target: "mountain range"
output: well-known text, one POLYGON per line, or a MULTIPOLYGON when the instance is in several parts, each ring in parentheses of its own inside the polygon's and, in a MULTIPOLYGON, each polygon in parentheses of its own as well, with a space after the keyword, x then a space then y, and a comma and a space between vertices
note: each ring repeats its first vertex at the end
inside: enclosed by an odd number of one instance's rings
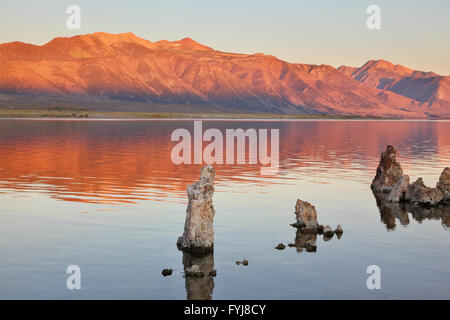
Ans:
POLYGON ((60 36, 41 46, 19 42, 0 44, 0 93, 5 96, 27 96, 52 99, 63 98, 70 101, 97 99, 101 98, 113 101, 132 101, 144 104, 165 103, 176 104, 183 112, 183 105, 201 105, 207 113, 210 105, 251 112, 286 114, 317 114, 371 117, 420 118, 450 118, 450 77, 428 72, 417 71, 382 60, 370 60, 359 68, 344 66, 337 68, 327 65, 316 65, 289 63, 270 55, 260 54, 239 54, 218 51, 187 38, 177 41, 148 41, 131 33, 113 34, 103 32, 64 38, 60 36))

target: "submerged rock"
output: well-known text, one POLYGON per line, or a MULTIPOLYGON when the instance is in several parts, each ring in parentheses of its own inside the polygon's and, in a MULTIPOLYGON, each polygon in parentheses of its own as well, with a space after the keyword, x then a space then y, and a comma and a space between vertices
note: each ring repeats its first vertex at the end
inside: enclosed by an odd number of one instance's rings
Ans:
POLYGON ((241 264, 245 266, 248 266, 249 263, 248 260, 244 259, 241 261, 235 261, 236 264, 239 265, 241 264))
POLYGON ((184 231, 183 235, 177 240, 177 246, 180 250, 198 253, 203 253, 212 252, 214 247, 214 237, 213 220, 215 212, 212 200, 214 192, 214 183, 215 171, 212 166, 206 166, 201 169, 200 181, 188 186, 187 190, 188 200, 189 200, 186 212, 186 217, 184 231))
POLYGON ((172 269, 163 269, 162 272, 162 274, 164 277, 172 275, 173 271, 172 269))
POLYGON ((295 207, 295 213, 297 222, 293 225, 305 232, 317 232, 319 225, 317 221, 317 214, 314 206, 307 202, 297 199, 295 207))
POLYGON ((283 250, 287 247, 282 243, 279 244, 274 248, 278 250, 283 250))

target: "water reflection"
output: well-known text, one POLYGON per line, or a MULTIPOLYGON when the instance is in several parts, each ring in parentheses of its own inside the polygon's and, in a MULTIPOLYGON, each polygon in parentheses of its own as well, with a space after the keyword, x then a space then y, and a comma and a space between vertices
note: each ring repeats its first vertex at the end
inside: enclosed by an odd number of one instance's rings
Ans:
POLYGON ((299 253, 304 251, 305 250, 308 252, 316 252, 317 248, 316 242, 317 240, 317 234, 315 233, 304 233, 297 229, 296 233, 295 242, 294 244, 296 249, 299 253))
POLYGON ((405 202, 397 203, 386 202, 376 197, 375 196, 380 214, 381 221, 386 225, 387 230, 393 231, 397 227, 397 219, 402 226, 408 226, 410 222, 409 214, 415 220, 420 223, 425 220, 440 220, 443 228, 447 230, 450 229, 450 205, 443 205, 426 207, 419 205, 405 202))
MULTIPOLYGON (((186 186, 197 178, 200 165, 174 165, 170 157, 172 147, 177 143, 169 141, 172 131, 178 128, 185 128, 193 132, 193 121, 76 121, 0 120, 0 193, 37 192, 59 200, 89 203, 107 203, 111 204, 134 203, 144 200, 184 201, 186 186)), ((218 186, 233 186, 240 182, 250 187, 294 183, 301 178, 304 182, 331 183, 333 179, 341 181, 353 181, 366 184, 371 180, 381 151, 388 144, 396 145, 400 152, 399 159, 407 172, 413 174, 415 168, 430 170, 430 163, 437 167, 443 167, 450 162, 450 122, 340 121, 203 121, 203 130, 216 127, 223 132, 228 128, 250 128, 265 129, 278 128, 280 132, 280 171, 276 177, 260 176, 260 165, 216 165, 217 177, 216 182, 218 186)))
POLYGON ((295 247, 298 253, 304 252, 313 253, 317 252, 318 248, 317 241, 319 236, 322 236, 323 242, 327 242, 336 237, 338 240, 342 238, 343 233, 339 233, 335 234, 330 237, 324 234, 320 234, 308 232, 301 232, 299 228, 296 231, 294 243, 291 243, 287 246, 291 247, 295 247))
POLYGON ((182 259, 185 275, 185 284, 187 299, 190 300, 211 300, 214 287, 214 279, 215 275, 214 262, 214 253, 204 254, 196 254, 183 251, 183 259, 182 259))

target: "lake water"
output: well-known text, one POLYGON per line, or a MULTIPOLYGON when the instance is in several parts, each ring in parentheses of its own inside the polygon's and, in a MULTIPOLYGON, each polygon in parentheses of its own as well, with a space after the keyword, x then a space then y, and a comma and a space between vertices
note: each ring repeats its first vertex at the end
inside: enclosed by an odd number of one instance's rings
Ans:
POLYGON ((183 253, 176 248, 176 239, 182 234, 187 202, 186 187, 199 179, 200 165, 174 165, 171 160, 171 150, 176 143, 169 140, 175 128, 185 128, 193 132, 193 121, 5 120, 0 120, 0 299, 97 299, 175 299, 198 298, 227 299, 400 299, 420 298, 450 299, 450 213, 448 209, 436 210, 378 206, 369 187, 382 152, 389 143, 398 149, 398 159, 404 171, 413 180, 421 176, 427 185, 434 186, 443 168, 450 165, 450 121, 203 121, 203 128, 233 129, 240 128, 278 128, 280 133, 280 167, 277 175, 265 176, 260 174, 260 165, 216 165, 215 201, 215 252, 199 262, 217 270, 217 276, 186 280, 183 276, 183 253), (281 251, 273 249, 277 244, 302 243, 303 239, 290 224, 295 221, 294 208, 297 197, 316 205, 319 223, 334 227, 340 223, 344 230, 343 236, 326 241, 319 235, 315 254, 294 246, 281 251), (81 267, 81 290, 68 290, 66 269, 70 264, 81 267), (381 290, 368 290, 366 268, 377 264, 381 271, 381 290), (167 278, 160 275, 163 268, 174 268, 174 273, 167 278), (249 266, 236 265, 235 260, 249 260, 249 266))

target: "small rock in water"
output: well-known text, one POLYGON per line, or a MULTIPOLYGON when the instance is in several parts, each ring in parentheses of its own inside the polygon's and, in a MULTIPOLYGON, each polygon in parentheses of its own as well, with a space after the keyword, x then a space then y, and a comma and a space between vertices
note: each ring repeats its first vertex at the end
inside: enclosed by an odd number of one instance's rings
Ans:
POLYGON ((283 250, 287 247, 282 243, 279 244, 274 248, 278 250, 283 250))
POLYGON ((343 230, 341 225, 338 225, 334 231, 334 233, 338 235, 343 233, 343 230))
POLYGON ((324 236, 329 237, 327 238, 332 238, 334 234, 334 232, 329 225, 328 225, 323 228, 323 232, 324 236))
POLYGON ((172 269, 163 269, 162 272, 162 274, 164 277, 172 275, 173 271, 172 269))
POLYGON ((289 242, 288 247, 294 247, 297 246, 293 243, 290 243, 289 242))
POLYGON ((248 266, 249 263, 248 260, 244 259, 241 261, 236 261, 234 262, 238 265, 242 264, 244 266, 248 266))

